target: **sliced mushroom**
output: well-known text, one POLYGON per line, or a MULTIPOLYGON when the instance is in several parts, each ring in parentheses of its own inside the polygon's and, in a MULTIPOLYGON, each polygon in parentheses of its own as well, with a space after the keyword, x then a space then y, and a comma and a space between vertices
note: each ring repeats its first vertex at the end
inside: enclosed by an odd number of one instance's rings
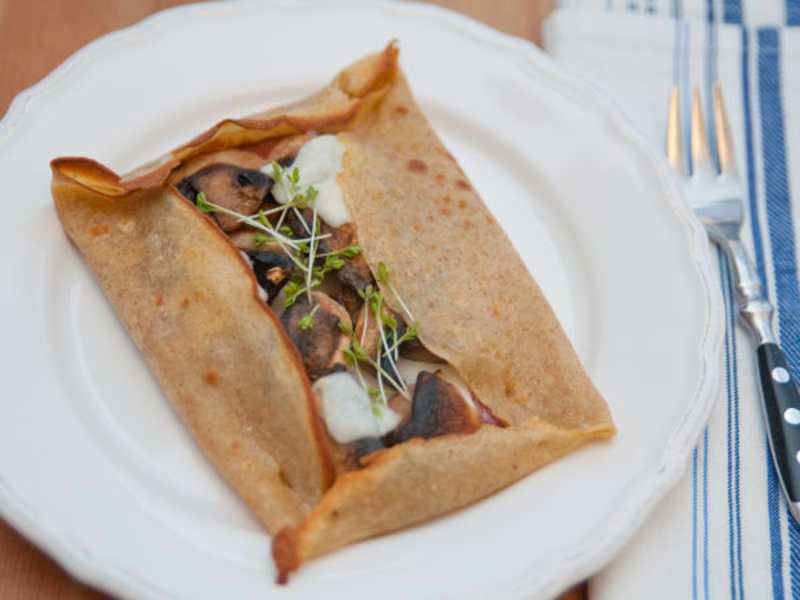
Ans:
POLYGON ((351 317, 351 321, 355 321, 363 304, 363 301, 356 291, 350 287, 345 285, 337 277, 325 277, 321 285, 317 290, 323 292, 345 307, 351 317))
POLYGON ((304 296, 298 300, 281 315, 280 319, 288 336, 300 353, 309 378, 314 381, 327 374, 346 369, 344 350, 350 346, 350 338, 340 330, 339 323, 344 322, 348 327, 352 326, 349 314, 344 307, 322 292, 312 292, 312 303, 304 296), (304 329, 300 321, 308 316, 318 304, 312 318, 312 325, 304 329))
POLYGON ((207 167, 215 165, 235 165, 241 168, 260 169, 269 161, 255 153, 240 148, 206 152, 196 156, 188 158, 168 176, 167 182, 175 185, 207 167))
POLYGON ((393 442, 400 443, 416 437, 426 439, 452 433, 472 433, 480 427, 480 418, 476 410, 463 396, 454 385, 444 379, 438 371, 434 373, 423 371, 418 375, 412 401, 412 412, 410 420, 395 431, 393 442))
MULTIPOLYGON (((355 290, 362 290, 374 280, 362 253, 345 260, 342 268, 335 272, 338 279, 355 290)), ((358 245, 355 224, 347 223, 335 229, 331 229, 332 237, 322 240, 320 244, 325 248, 323 252, 339 251, 351 246, 358 245)))
POLYGON ((268 298, 267 302, 271 303, 291 277, 293 264, 290 258, 281 252, 257 251, 245 251, 251 262, 252 267, 257 280, 262 289, 267 292, 268 298))
MULTIPOLYGON (((239 250, 249 253, 249 252, 261 250, 276 251, 280 251, 280 246, 275 243, 265 242, 263 238, 264 233, 261 229, 245 224, 235 231, 228 233, 228 237, 239 250)), ((264 208, 268 205, 261 205, 264 208)))
MULTIPOLYGON (((208 201, 243 215, 253 215, 262 204, 273 184, 273 180, 269 176, 258 170, 247 169, 225 164, 215 164, 205 168, 178 183, 176 187, 188 199, 195 201, 198 193, 203 192, 208 201)), ((235 231, 242 225, 238 217, 220 212, 214 212, 213 216, 222 229, 227 232, 235 231)))

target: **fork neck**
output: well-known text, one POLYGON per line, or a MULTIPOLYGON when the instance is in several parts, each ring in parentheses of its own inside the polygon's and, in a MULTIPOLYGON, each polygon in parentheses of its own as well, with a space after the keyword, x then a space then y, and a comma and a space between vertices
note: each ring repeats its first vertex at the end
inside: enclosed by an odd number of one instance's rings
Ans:
POLYGON ((765 298, 760 278, 754 264, 740 240, 730 240, 723 245, 734 272, 735 284, 739 316, 759 346, 765 343, 775 343, 776 339, 772 327, 773 308, 770 302, 765 298))

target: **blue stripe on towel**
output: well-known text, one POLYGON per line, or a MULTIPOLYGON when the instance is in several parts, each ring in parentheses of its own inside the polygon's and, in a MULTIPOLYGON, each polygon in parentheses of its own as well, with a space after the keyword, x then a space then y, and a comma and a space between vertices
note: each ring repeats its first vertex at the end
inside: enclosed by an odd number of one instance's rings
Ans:
POLYGON ((766 274, 764 256, 764 244, 762 238, 759 212, 757 206, 756 177, 751 98, 750 71, 750 47, 749 30, 742 28, 742 55, 741 68, 743 91, 742 103, 744 123, 747 178, 749 208, 751 227, 751 233, 753 237, 756 264, 762 283, 766 280, 766 274))
POLYGON ((778 599, 784 598, 783 570, 782 539, 782 534, 780 516, 780 491, 776 473, 773 467, 770 450, 767 445, 765 456, 767 467, 767 500, 769 520, 770 550, 770 565, 772 578, 773 598, 778 599))
MULTIPOLYGON (((706 48, 705 101, 704 114, 706 117, 706 131, 710 132, 714 132, 713 121, 713 84, 717 77, 717 26, 715 22, 714 0, 706 0, 707 9, 706 48)), ((708 138, 710 153, 715 163, 717 163, 717 143, 715 135, 709 135, 708 138)))
MULTIPOLYGON (((767 281, 764 256, 764 244, 761 233, 760 217, 758 212, 753 123, 752 118, 750 74, 750 45, 749 30, 742 28, 742 55, 741 68, 743 89, 742 93, 748 192, 750 218, 756 264, 762 283, 767 281)), ((766 458, 767 468, 767 506, 770 541, 770 565, 772 578, 773 598, 778 599, 784 598, 784 590, 782 573, 783 567, 783 559, 780 509, 778 483, 771 460, 769 449, 767 448, 766 458)))
POLYGON ((708 427, 706 427, 703 439, 703 535, 703 547, 704 597, 707 600, 710 598, 709 593, 709 546, 708 491, 708 442, 709 436, 708 427))
POLYGON ((759 93, 762 127, 762 150, 765 167, 765 196, 769 226, 772 258, 778 302, 781 309, 778 314, 782 346, 791 367, 796 373, 800 368, 800 320, 796 312, 800 305, 800 292, 798 288, 797 265, 795 257, 795 244, 787 172, 781 83, 780 42, 777 29, 767 28, 758 30, 759 42, 759 93))
POLYGON ((698 509, 698 456, 699 448, 696 446, 693 452, 692 465, 692 539, 691 543, 692 549, 692 596, 693 600, 698 600, 698 586, 697 582, 698 576, 697 570, 698 558, 698 509))
POLYGON ((723 19, 724 23, 735 24, 742 24, 742 11, 741 0, 724 0, 723 7, 723 19))
MULTIPOLYGON (((781 80, 780 41, 778 30, 773 27, 758 30, 759 102, 761 109, 762 133, 762 148, 765 178, 764 184, 772 258, 777 299, 780 337, 787 360, 793 372, 797 373, 800 366, 800 319, 797 315, 797 310, 800 305, 794 235, 787 172, 781 80)), ((788 517, 789 563, 791 593, 794 598, 800 597, 800 531, 792 519, 788 517)), ((769 473, 770 494, 776 496, 780 493, 774 473, 769 473)), ((775 579, 782 579, 782 570, 776 573, 773 555, 773 590, 776 586, 775 579)), ((773 536, 772 549, 778 543, 773 536)), ((770 521, 770 531, 772 535, 774 524, 770 521)), ((772 469, 772 463, 768 459, 768 468, 772 469)))
POLYGON ((735 329, 738 310, 732 303, 731 310, 731 320, 733 354, 734 358, 733 363, 734 371, 733 375, 734 383, 731 400, 733 407, 733 424, 734 434, 732 452, 735 466, 733 486, 735 501, 734 521, 736 533, 736 561, 737 569, 736 576, 741 598, 744 598, 742 544, 741 503, 741 476, 740 443, 741 436, 740 429, 740 404, 737 351, 735 329))
POLYGON ((702 528, 702 554, 703 598, 706 600, 710 599, 709 590, 709 540, 708 511, 708 428, 705 428, 703 436, 702 448, 698 443, 693 453, 693 511, 692 526, 693 530, 692 541, 692 596, 694 600, 699 599, 698 567, 700 563, 700 532, 702 528), (701 476, 702 482, 697 481, 701 476))
POLYGON ((800 0, 786 0, 786 24, 792 26, 796 26, 800 25, 800 0))
MULTIPOLYGON (((742 60, 743 108, 746 149, 747 178, 751 228, 751 233, 753 237, 756 263, 762 282, 767 281, 764 254, 764 244, 761 233, 761 227, 757 201, 754 139, 751 102, 749 33, 748 29, 742 29, 742 60)), ((779 485, 768 447, 766 454, 767 490, 767 505, 770 541, 770 564, 772 579, 773 598, 780 599, 784 598, 783 568, 783 549, 779 495, 779 485)))
POLYGON ((730 599, 742 598, 741 539, 740 498, 739 475, 740 470, 739 455, 739 405, 735 332, 736 328, 736 304, 732 294, 730 269, 720 250, 718 254, 726 317, 725 354, 726 382, 726 401, 727 481, 729 572, 730 599))
POLYGON ((682 19, 682 8, 680 4, 680 0, 671 0, 670 9, 670 16, 674 19, 682 19))

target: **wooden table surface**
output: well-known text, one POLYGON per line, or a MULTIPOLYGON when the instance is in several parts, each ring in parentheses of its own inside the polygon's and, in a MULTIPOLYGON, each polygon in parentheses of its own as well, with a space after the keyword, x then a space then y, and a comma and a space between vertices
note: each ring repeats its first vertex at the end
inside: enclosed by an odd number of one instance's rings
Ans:
MULTIPOLYGON (((15 95, 40 80, 81 47, 108 32, 131 25, 160 10, 189 2, 182 0, 0 0, 0 116, 4 115, 15 95)), ((0 599, 31 600, 95 600, 108 597, 77 581, 0 519, 0 599)), ((499 2, 484 0, 431 0, 431 2, 468 15, 502 31, 540 43, 540 22, 554 8, 555 0, 503 0, 499 2)), ((585 597, 585 589, 581 586, 561 599, 585 597)))

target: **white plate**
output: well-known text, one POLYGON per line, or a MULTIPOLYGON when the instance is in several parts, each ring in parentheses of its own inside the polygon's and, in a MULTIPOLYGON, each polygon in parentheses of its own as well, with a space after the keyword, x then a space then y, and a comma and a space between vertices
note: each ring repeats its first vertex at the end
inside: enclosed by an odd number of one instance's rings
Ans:
POLYGON ((358 1, 290 3, 254 2, 207 4, 169 11, 90 45, 14 102, 0 126, 2 312, 3 401, 0 410, 0 506, 3 516, 78 576, 115 594, 140 597, 217 598, 522 598, 549 596, 592 573, 612 557, 680 474, 708 412, 717 380, 722 324, 705 237, 687 214, 659 157, 603 96, 550 63, 533 45, 496 32, 460 16, 424 5, 358 1), (589 372, 610 404, 620 431, 617 439, 585 448, 483 502, 433 522, 355 545, 305 565, 287 588, 275 587, 267 536, 203 458, 178 421, 77 254, 60 231, 49 197, 49 159, 62 155, 89 155, 123 172, 183 142, 222 117, 247 114, 273 103, 298 98, 322 85, 345 64, 397 38, 403 67, 422 107, 517 246, 554 305, 589 372))

